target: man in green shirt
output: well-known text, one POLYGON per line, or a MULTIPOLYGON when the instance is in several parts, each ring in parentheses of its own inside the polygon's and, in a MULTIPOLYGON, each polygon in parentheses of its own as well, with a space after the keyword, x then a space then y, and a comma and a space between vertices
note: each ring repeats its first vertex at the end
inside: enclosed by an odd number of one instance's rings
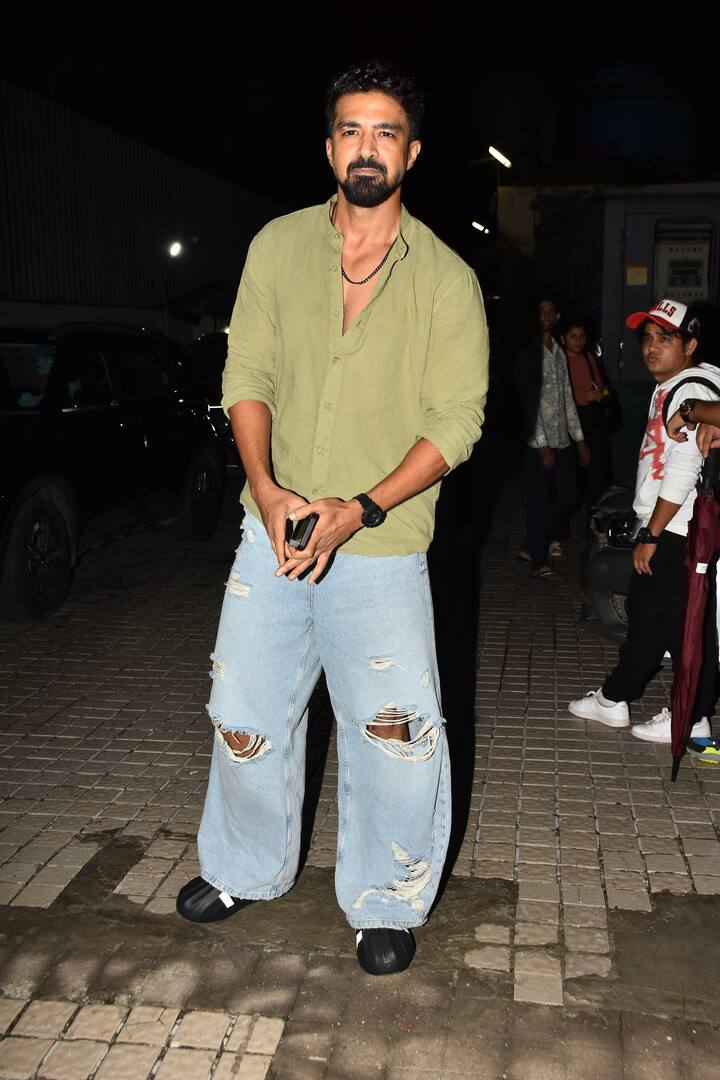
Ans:
POLYGON ((213 688, 208 709, 216 730, 210 781, 198 839, 201 874, 179 892, 178 912, 193 921, 213 921, 233 914, 251 901, 275 898, 292 887, 298 867, 308 700, 322 668, 326 676, 338 727, 340 813, 335 892, 357 937, 358 960, 367 972, 384 975, 408 967, 415 949, 411 928, 423 924, 435 896, 446 853, 450 824, 449 763, 441 710, 426 559, 441 476, 468 457, 481 429, 487 386, 487 330, 481 294, 473 271, 401 205, 401 184, 420 153, 421 98, 413 81, 373 61, 337 77, 328 96, 326 153, 339 187, 329 202, 271 221, 255 238, 249 251, 230 328, 223 400, 246 471, 244 533, 227 585, 213 661, 213 688), (299 528, 314 520, 318 518, 304 550, 287 543, 288 519, 299 528))

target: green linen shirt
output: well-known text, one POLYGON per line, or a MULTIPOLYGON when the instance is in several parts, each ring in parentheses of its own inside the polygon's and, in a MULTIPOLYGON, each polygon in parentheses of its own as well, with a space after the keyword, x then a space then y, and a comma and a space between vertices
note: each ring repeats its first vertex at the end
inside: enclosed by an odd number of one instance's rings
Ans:
MULTIPOLYGON (((474 271, 403 207, 398 235, 367 306, 343 334, 342 236, 330 222, 334 196, 329 202, 273 220, 258 233, 250 246, 230 325, 222 404, 225 412, 241 400, 263 401, 271 412, 271 456, 276 482, 311 501, 328 497, 347 499, 368 490, 394 470, 415 442, 423 437, 435 445, 451 469, 466 459, 481 433, 488 382, 488 334, 481 292, 474 271)), ((389 511, 385 523, 374 529, 361 529, 342 546, 341 553, 374 556, 406 555, 427 550, 432 538, 439 482, 389 511)), ((252 514, 260 515, 246 483, 240 500, 252 514)))

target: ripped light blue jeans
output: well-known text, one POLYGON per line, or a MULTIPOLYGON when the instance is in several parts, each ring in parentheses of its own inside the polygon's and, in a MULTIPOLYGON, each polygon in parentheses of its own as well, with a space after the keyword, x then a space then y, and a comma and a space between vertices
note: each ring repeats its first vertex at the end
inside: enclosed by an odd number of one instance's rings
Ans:
POLYGON ((243 538, 227 583, 213 661, 213 683, 208 711, 216 728, 210 776, 198 841, 202 878, 233 897, 272 900, 291 888, 297 875, 305 772, 305 748, 309 698, 323 668, 337 721, 339 823, 335 877, 337 899, 352 927, 411 927, 423 924, 434 899, 447 850, 451 815, 449 758, 440 704, 431 597, 425 555, 374 557, 338 554, 325 578, 316 584, 274 576, 278 565, 263 525, 246 515, 243 538), (410 741, 380 738, 367 728, 408 720, 410 741), (252 736, 242 756, 231 749, 222 735, 229 731, 252 736))

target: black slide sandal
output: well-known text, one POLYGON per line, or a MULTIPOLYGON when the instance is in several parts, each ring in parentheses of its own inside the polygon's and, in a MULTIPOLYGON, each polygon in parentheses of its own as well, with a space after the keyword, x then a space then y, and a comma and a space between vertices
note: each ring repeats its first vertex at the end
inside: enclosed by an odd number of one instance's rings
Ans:
POLYGON ((415 954, 415 941, 410 929, 375 928, 357 930, 356 935, 357 957, 361 967, 369 974, 378 976, 398 973, 408 968, 415 954))
POLYGON ((200 877, 196 877, 181 888, 177 898, 176 909, 179 914, 190 921, 198 923, 206 923, 222 921, 253 902, 252 900, 239 899, 232 897, 213 886, 200 877))

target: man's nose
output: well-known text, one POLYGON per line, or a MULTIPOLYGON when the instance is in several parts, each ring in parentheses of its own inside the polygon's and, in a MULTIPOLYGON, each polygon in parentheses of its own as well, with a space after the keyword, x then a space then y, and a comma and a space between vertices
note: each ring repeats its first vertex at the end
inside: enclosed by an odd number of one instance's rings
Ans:
POLYGON ((375 132, 371 130, 362 132, 361 137, 361 146, 360 148, 362 157, 366 159, 375 159, 376 155, 376 148, 377 144, 375 132))

